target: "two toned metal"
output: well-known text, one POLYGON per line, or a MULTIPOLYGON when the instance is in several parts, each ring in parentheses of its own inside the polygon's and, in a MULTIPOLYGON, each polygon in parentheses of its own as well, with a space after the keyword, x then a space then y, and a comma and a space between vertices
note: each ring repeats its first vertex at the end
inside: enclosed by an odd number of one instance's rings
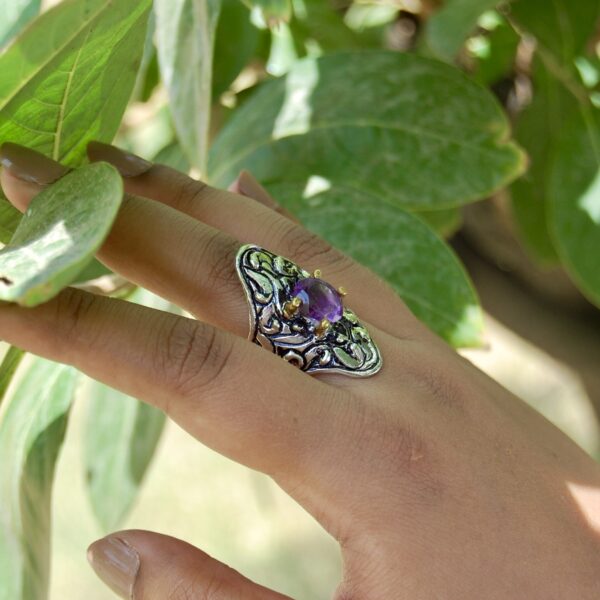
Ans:
MULTIPOLYGON (((382 368, 382 360, 379 349, 353 312, 340 304, 340 310, 333 321, 323 318, 316 318, 302 309, 302 294, 310 293, 310 285, 319 287, 327 293, 328 284, 314 279, 321 276, 318 272, 312 275, 291 261, 254 245, 243 245, 236 256, 236 267, 250 307, 250 340, 284 359, 307 373, 334 372, 356 377, 372 376, 382 368)), ((345 291, 339 290, 339 302, 345 291)))

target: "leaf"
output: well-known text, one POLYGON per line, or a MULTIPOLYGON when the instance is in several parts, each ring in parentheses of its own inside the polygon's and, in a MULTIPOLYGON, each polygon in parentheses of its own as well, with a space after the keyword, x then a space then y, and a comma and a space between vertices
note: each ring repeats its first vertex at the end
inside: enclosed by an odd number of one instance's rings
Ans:
POLYGON ((157 446, 165 421, 164 413, 131 397, 125 395, 98 382, 91 381, 86 387, 86 394, 89 402, 85 441, 85 458, 88 492, 94 513, 103 530, 107 532, 115 529, 122 523, 132 506, 145 473, 157 446))
POLYGON ((0 51, 5 46, 22 30, 24 26, 38 14, 41 6, 41 0, 0 0, 0 13, 3 17, 0 21, 0 51))
POLYGON ((291 19, 292 13, 292 9, 291 0, 242 0, 245 4, 259 13, 262 19, 269 27, 273 27, 283 22, 287 22, 291 19))
MULTIPOLYGON (((475 292, 463 268, 448 246, 442 241, 418 218, 403 210, 383 202, 374 195, 340 186, 304 198, 295 186, 282 183, 268 187, 270 192, 287 208, 299 217, 305 226, 318 234, 390 283, 417 317, 451 344, 458 347, 481 345, 482 317, 475 292)), ((349 300, 353 291, 349 290, 349 300)))
POLYGON ((248 10, 240 0, 222 0, 222 6, 215 36, 212 93, 213 98, 216 99, 227 90, 243 69, 250 61, 257 51, 261 32, 250 22, 250 14, 248 10))
POLYGON ((47 597, 50 558, 51 500, 54 473, 59 451, 63 441, 70 407, 76 386, 77 372, 70 367, 35 358, 28 364, 0 420, 0 454, 2 461, 0 472, 0 496, 2 503, 0 514, 0 599, 5 600, 40 600, 47 597))
POLYGON ((462 216, 459 208, 451 208, 449 209, 425 211, 416 212, 415 215, 421 219, 440 236, 443 238, 449 238, 459 230, 462 224, 462 216))
POLYGON ((530 168, 526 175, 515 182, 511 188, 513 212, 519 231, 526 247, 536 260, 542 264, 550 265, 558 263, 558 257, 548 228, 547 205, 549 190, 549 175, 553 151, 567 115, 572 114, 578 110, 576 99, 552 76, 548 73, 541 61, 535 60, 533 66, 533 101, 518 117, 515 128, 515 134, 519 143, 527 150, 530 160, 530 168))
POLYGON ((506 118, 492 95, 453 67, 414 55, 383 51, 336 54, 300 61, 287 76, 265 84, 234 113, 214 143, 209 160, 209 175, 214 184, 226 187, 245 167, 265 183, 292 182, 301 189, 314 182, 355 188, 382 196, 400 206, 417 210, 452 207, 482 198, 505 185, 523 171, 525 159, 519 148, 509 141, 509 128, 506 118))
POLYGON ((221 4, 220 0, 155 0, 156 24, 156 37, 160 69, 163 81, 169 92, 171 110, 179 140, 191 164, 205 174, 209 138, 214 38, 221 4))
MULTIPOLYGON (((2 86, 0 90, 0 140, 22 144, 71 166, 76 166, 82 162, 87 144, 91 139, 110 142, 118 128, 133 87, 143 48, 151 0, 66 0, 36 20, 0 59, 2 86)), ((13 232, 20 219, 20 213, 5 200, 0 200, 3 231, 13 232)))
POLYGON ((565 122, 561 128, 548 186, 550 203, 550 227, 556 243, 556 248, 570 275, 590 300, 600 307, 600 270, 599 266, 600 246, 600 119, 599 112, 591 107, 582 107, 570 120, 565 122))
POLYGON ((10 345, 0 365, 0 408, 9 386, 16 371, 24 355, 24 351, 11 345, 10 345))
POLYGON ((512 18, 518 25, 536 38, 538 43, 538 49, 550 55, 557 65, 567 65, 579 54, 584 53, 586 45, 596 30, 597 25, 600 18, 600 4, 595 0, 525 0, 511 3, 511 12, 512 18))
POLYGON ((459 52, 463 44, 471 32, 476 28, 477 22, 482 13, 495 7, 502 0, 447 0, 442 9, 433 15, 426 24, 425 39, 428 49, 438 58, 451 62, 459 52))
MULTIPOLYGON (((165 422, 165 416, 163 412, 95 381, 89 379, 85 396, 89 402, 86 428, 84 457, 88 492, 94 513, 104 531, 114 530, 121 524, 134 503, 145 474, 157 447, 165 422)), ((142 289, 138 289, 131 297, 131 301, 162 310, 169 310, 170 303, 142 289)))
POLYGON ((0 300, 15 302, 25 306, 34 306, 50 299, 71 283, 89 262, 106 237, 115 218, 123 196, 123 182, 116 169, 105 163, 96 163, 71 172, 34 198, 9 244, 0 251, 0 300))

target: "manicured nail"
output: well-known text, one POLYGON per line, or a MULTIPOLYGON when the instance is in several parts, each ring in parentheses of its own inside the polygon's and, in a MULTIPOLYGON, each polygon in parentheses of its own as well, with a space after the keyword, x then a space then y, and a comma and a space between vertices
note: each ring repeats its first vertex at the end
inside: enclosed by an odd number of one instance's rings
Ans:
POLYGON ((103 161, 112 164, 120 173, 123 177, 128 178, 136 177, 145 173, 151 169, 154 164, 134 154, 122 150, 114 146, 95 141, 89 143, 87 147, 87 153, 91 162, 96 162, 103 161))
POLYGON ((280 209, 280 205, 276 202, 262 185, 256 180, 252 174, 245 170, 243 170, 233 184, 231 185, 230 190, 253 199, 270 208, 276 210, 280 209))
POLYGON ((70 169, 36 151, 30 149, 23 146, 12 143, 4 143, 0 148, 0 164, 14 177, 24 181, 40 185, 47 185, 53 183, 68 173, 70 169))
POLYGON ((135 549, 122 539, 114 536, 108 536, 91 544, 88 550, 88 560, 96 573, 104 583, 123 599, 129 600, 133 598, 134 586, 140 567, 140 558, 135 549))

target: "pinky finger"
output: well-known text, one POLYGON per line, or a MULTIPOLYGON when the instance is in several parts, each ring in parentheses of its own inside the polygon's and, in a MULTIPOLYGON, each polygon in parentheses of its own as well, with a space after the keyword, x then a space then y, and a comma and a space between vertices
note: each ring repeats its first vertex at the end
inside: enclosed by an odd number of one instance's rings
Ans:
POLYGON ((209 598, 215 600, 290 600, 290 598, 252 582, 239 573, 196 548, 178 539, 147 531, 133 530, 112 534, 92 544, 88 551, 88 559, 97 574, 120 598, 138 600, 197 600, 209 598))

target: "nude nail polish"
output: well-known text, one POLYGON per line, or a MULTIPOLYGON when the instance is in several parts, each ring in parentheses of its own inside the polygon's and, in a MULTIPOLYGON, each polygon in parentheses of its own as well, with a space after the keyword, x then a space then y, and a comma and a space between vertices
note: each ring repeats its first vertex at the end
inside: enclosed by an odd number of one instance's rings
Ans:
POLYGON ((131 178, 139 176, 145 173, 151 169, 154 164, 134 154, 122 150, 114 146, 94 141, 88 144, 87 149, 88 156, 91 162, 98 162, 103 161, 112 164, 120 173, 124 178, 131 178))
POLYGON ((120 597, 127 600, 133 599, 135 582, 140 568, 140 557, 136 550, 124 540, 115 536, 108 536, 95 542, 89 547, 87 557, 92 567, 101 580, 120 597))
POLYGON ((256 179, 252 174, 245 170, 242 171, 230 190, 253 199, 268 207, 276 210, 280 208, 279 204, 275 201, 267 191, 256 179))
POLYGON ((14 177, 20 180, 40 185, 47 185, 55 182, 68 173, 70 169, 38 152, 17 144, 11 143, 4 143, 0 148, 0 165, 14 177))

